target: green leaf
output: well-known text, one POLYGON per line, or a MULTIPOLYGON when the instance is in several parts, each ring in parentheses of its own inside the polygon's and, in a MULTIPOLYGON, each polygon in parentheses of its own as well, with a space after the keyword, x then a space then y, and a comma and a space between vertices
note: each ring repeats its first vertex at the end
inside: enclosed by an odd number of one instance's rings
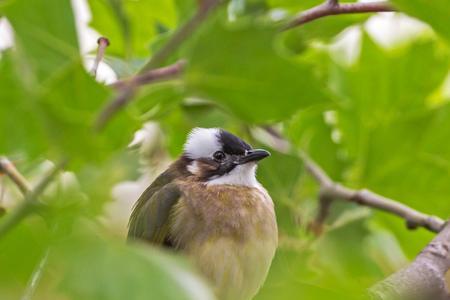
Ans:
POLYGON ((366 14, 354 14, 352 15, 344 15, 337 17, 324 18, 316 21, 304 24, 303 25, 289 30, 283 33, 283 40, 286 47, 295 54, 302 51, 309 47, 313 46, 312 42, 317 41, 328 42, 346 28, 350 26, 362 23, 367 20, 369 16, 366 14))
POLYGON ((34 156, 46 150, 47 146, 47 140, 44 129, 38 125, 42 120, 39 115, 39 107, 36 107, 35 101, 27 92, 22 82, 17 74, 20 70, 14 65, 13 60, 12 53, 6 51, 0 60, 0 99, 2 99, 2 107, 0 110, 0 135, 7 138, 0 139, 0 148, 3 153, 15 153, 24 152, 32 156, 34 156))
POLYGON ((0 81, 0 97, 8 102, 7 108, 0 110, 0 132, 2 136, 10 136, 10 138, 0 140, 0 147, 4 153, 22 153, 34 157, 45 154, 48 158, 56 159, 62 155, 71 157, 72 162, 79 162, 83 160, 98 161, 107 159, 112 152, 122 149, 131 139, 133 130, 137 128, 136 122, 131 121, 126 113, 121 114, 108 128, 106 132, 99 134, 93 130, 94 121, 103 105, 109 98, 111 94, 106 88, 98 83, 78 64, 67 66, 38 90, 26 91, 23 87, 23 81, 16 64, 10 52, 0 62, 0 69, 3 75, 0 81))
MULTIPOLYGON (((342 130, 342 141, 351 157, 357 157, 364 163, 373 131, 383 127, 388 132, 390 128, 400 130, 399 125, 393 125, 397 122, 403 122, 407 123, 412 119, 420 120, 427 110, 427 98, 443 81, 448 69, 448 53, 444 52, 432 40, 418 41, 406 47, 390 51, 381 49, 365 36, 363 42, 360 60, 356 65, 349 68, 336 66, 332 73, 332 85, 340 100, 341 109, 338 115, 339 126, 342 130), (434 72, 428 72, 430 66, 434 66, 434 72)), ((411 134, 404 137, 415 139, 411 134)), ((358 173, 353 176, 363 176, 363 173, 358 173)), ((362 169, 357 172, 371 172, 362 169)), ((398 148, 394 147, 394 151, 398 152, 398 148)))
POLYGON ((38 264, 41 257, 45 251, 50 238, 50 234, 42 218, 29 218, 19 224, 4 236, 0 237, 0 263, 2 267, 0 270, 0 294, 7 299, 17 299, 21 297, 32 272, 38 264))
POLYGON ((21 54, 20 61, 21 75, 28 84, 33 83, 34 80, 43 81, 47 79, 68 66, 79 60, 77 38, 71 4, 69 0, 37 0, 33 1, 21 0, 15 0, 8 4, 4 10, 6 16, 10 22, 14 30, 15 36, 15 44, 21 54))
POLYGON ((392 2, 398 7, 400 11, 404 12, 418 18, 431 25, 435 31, 441 35, 449 41, 450 41, 450 27, 448 21, 450 18, 450 12, 447 0, 438 0, 430 2, 425 0, 393 0, 392 2))
POLYGON ((77 235, 68 239, 61 245, 55 248, 57 268, 64 274, 59 288, 71 299, 99 300, 148 299, 163 299, 204 300, 213 299, 212 294, 201 280, 189 270, 184 262, 179 258, 165 254, 151 247, 142 245, 126 245, 117 242, 104 240, 98 236, 85 234, 81 235, 77 235))
POLYGON ((291 116, 295 111, 325 100, 323 90, 314 77, 311 67, 303 63, 295 64, 278 54, 273 47, 273 39, 276 31, 272 29, 259 27, 255 25, 227 27, 217 23, 209 26, 200 34, 187 54, 189 63, 186 73, 187 86, 194 95, 219 102, 241 118, 251 122, 258 122, 278 120, 291 116))
POLYGON ((339 157, 339 152, 340 146, 337 141, 333 141, 332 136, 337 133, 334 122, 337 114, 336 110, 326 110, 328 107, 320 106, 315 106, 298 113, 286 123, 286 135, 296 148, 301 149, 314 159, 320 163, 322 168, 335 180, 340 180, 344 166, 344 162, 339 157), (332 120, 328 120, 331 124, 326 123, 327 118, 332 120))

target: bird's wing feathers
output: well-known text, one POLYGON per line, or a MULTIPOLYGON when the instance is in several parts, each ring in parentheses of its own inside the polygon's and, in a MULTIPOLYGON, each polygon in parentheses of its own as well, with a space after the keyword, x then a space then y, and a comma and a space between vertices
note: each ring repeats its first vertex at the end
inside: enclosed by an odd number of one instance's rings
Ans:
POLYGON ((168 233, 169 219, 171 210, 180 198, 181 193, 177 185, 166 178, 163 182, 159 177, 141 196, 136 203, 131 216, 129 224, 128 238, 135 239, 135 238, 148 240, 150 242, 159 244, 163 243, 166 238, 168 233))

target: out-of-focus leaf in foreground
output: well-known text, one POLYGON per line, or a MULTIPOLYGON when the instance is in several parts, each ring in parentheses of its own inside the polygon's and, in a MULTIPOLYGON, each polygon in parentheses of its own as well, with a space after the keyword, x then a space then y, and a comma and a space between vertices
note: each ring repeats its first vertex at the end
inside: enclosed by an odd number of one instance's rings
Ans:
POLYGON ((73 299, 99 300, 146 299, 159 299, 208 300, 213 299, 212 294, 201 280, 187 269, 187 265, 179 259, 144 245, 126 245, 121 242, 109 241, 90 233, 76 233, 53 250, 58 253, 55 255, 57 265, 65 275, 62 279, 59 289, 73 299))
POLYGON ((392 2, 398 7, 400 11, 410 14, 410 15, 418 18, 432 26, 434 30, 445 38, 450 42, 450 26, 448 26, 448 22, 450 13, 448 1, 444 0, 438 0, 430 2, 423 0, 393 0, 392 2))

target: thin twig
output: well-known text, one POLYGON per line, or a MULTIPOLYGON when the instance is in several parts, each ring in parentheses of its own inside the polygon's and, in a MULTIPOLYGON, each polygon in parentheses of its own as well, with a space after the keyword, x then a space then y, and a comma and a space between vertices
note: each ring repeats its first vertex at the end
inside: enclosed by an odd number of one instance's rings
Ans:
POLYGON ((25 199, 12 211, 4 217, 0 223, 0 239, 9 231, 15 226, 19 223, 35 209, 39 205, 38 198, 44 191, 53 179, 58 173, 66 164, 66 159, 56 165, 37 185, 37 186, 25 195, 25 199))
POLYGON ((134 95, 136 87, 165 80, 173 79, 179 76, 182 72, 186 63, 183 59, 169 66, 168 66, 152 70, 146 72, 127 79, 118 81, 110 85, 112 87, 118 90, 118 93, 114 101, 109 102, 100 113, 93 128, 99 131, 104 128, 107 123, 116 113, 130 102, 134 95))
POLYGON ((302 12, 296 16, 285 25, 281 30, 287 30, 301 25, 323 17, 332 15, 349 14, 363 13, 378 12, 386 12, 395 11, 395 9, 390 3, 385 1, 375 2, 365 2, 349 3, 341 4, 336 1, 327 1, 319 5, 307 10, 302 12))
POLYGON ((0 174, 3 173, 7 175, 17 186, 24 195, 30 192, 31 191, 31 187, 30 185, 23 175, 16 169, 14 165, 8 158, 4 157, 0 157, 0 174))
POLYGON ((105 37, 100 37, 97 41, 98 46, 97 53, 95 58, 94 63, 90 72, 90 73, 95 79, 97 72, 98 68, 100 63, 103 59, 105 51, 105 50, 110 44, 109 40, 105 37))
POLYGON ((317 236, 321 235, 323 233, 324 229, 324 225, 327 218, 330 213, 331 207, 334 200, 334 199, 330 197, 325 193, 319 192, 319 202, 318 211, 315 218, 310 223, 308 227, 308 229, 312 232, 317 236))
POLYGON ((365 189, 360 190, 356 190, 345 187, 340 184, 333 181, 331 179, 322 168, 309 157, 306 153, 302 153, 301 156, 309 173, 314 177, 321 187, 321 193, 330 199, 340 200, 344 200, 361 205, 370 207, 390 213, 399 216, 405 220, 409 229, 414 229, 418 227, 423 227, 433 232, 440 232, 445 223, 443 220, 435 216, 428 215, 418 211, 406 205, 392 199, 387 198, 365 189))
POLYGON ((124 89, 129 86, 133 86, 134 87, 142 85, 146 85, 154 82, 171 79, 175 78, 181 74, 186 64, 186 60, 180 60, 175 63, 161 68, 151 70, 124 80, 119 80, 109 85, 114 88, 119 90, 124 89))

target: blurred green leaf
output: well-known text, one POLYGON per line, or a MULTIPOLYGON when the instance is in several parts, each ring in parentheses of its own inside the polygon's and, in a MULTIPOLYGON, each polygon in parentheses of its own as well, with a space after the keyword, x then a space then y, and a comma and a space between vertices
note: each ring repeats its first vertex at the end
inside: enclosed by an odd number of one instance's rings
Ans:
POLYGON ((33 1, 21 0, 9 1, 4 9, 5 14, 14 29, 15 37, 15 44, 20 52, 20 59, 18 63, 20 66, 20 74, 23 79, 24 83, 33 84, 37 81, 42 82, 62 71, 70 65, 80 60, 78 53, 78 45, 72 9, 70 1, 52 0, 37 0, 33 1))
POLYGON ((448 25, 448 21, 450 17, 450 11, 448 7, 448 2, 445 0, 438 0, 431 2, 424 0, 393 0, 392 2, 398 7, 400 11, 404 12, 420 19, 432 26, 434 30, 448 40, 450 40, 450 28, 448 25))
POLYGON ((333 135, 339 135, 335 128, 337 115, 336 110, 327 110, 327 106, 315 106, 298 113, 287 122, 286 130, 286 134, 289 139, 293 143, 295 147, 307 152, 312 158, 319 162, 322 168, 327 171, 330 176, 335 180, 340 180, 345 162, 339 158, 339 150, 340 148, 339 141, 333 141, 333 135), (328 120, 329 124, 326 123, 328 120))
POLYGON ((0 293, 4 299, 17 299, 21 297, 32 272, 38 263, 41 257, 45 251, 50 240, 50 234, 42 218, 36 217, 32 217, 27 219, 19 224, 4 236, 0 238, 0 270, 0 293))
POLYGON ((60 290, 73 299, 97 300, 132 299, 183 299, 202 300, 213 299, 212 294, 201 280, 197 276, 190 272, 185 263, 181 259, 162 253, 156 249, 142 245, 126 245, 112 241, 108 241, 94 234, 82 233, 78 230, 76 234, 54 249, 57 266, 65 274, 60 285, 60 290))
POLYGON ((299 53, 303 51, 308 47, 314 46, 313 42, 321 41, 324 42, 329 42, 338 34, 348 27, 362 23, 368 19, 368 15, 360 14, 355 14, 351 15, 343 15, 338 18, 324 18, 315 22, 311 22, 284 32, 283 35, 284 46, 293 53, 299 53))
POLYGON ((93 161, 97 161, 107 158, 109 153, 119 150, 131 140, 132 131, 137 126, 123 113, 108 129, 105 133, 99 134, 94 131, 92 126, 100 108, 110 95, 106 88, 95 82, 85 71, 81 65, 73 65, 59 71, 59 74, 51 79, 37 91, 27 92, 22 86, 23 79, 12 64, 12 57, 7 56, 0 63, 0 68, 4 70, 5 80, 0 81, 0 95, 10 103, 7 109, 1 110, 0 127, 3 136, 12 136, 8 139, 3 139, 0 143, 2 150, 6 152, 14 152, 18 150, 32 156, 45 151, 52 158, 57 158, 64 154, 71 157, 74 162, 79 162, 79 159, 87 159, 93 161))
POLYGON ((28 94, 22 83, 19 79, 20 69, 14 64, 13 53, 9 52, 4 52, 0 61, 0 98, 3 104, 0 110, 0 136, 5 137, 0 140, 0 148, 3 153, 19 153, 24 152, 32 156, 37 155, 47 150, 47 138, 44 129, 40 126, 35 126, 43 121, 39 116, 38 109, 32 96, 28 94))

